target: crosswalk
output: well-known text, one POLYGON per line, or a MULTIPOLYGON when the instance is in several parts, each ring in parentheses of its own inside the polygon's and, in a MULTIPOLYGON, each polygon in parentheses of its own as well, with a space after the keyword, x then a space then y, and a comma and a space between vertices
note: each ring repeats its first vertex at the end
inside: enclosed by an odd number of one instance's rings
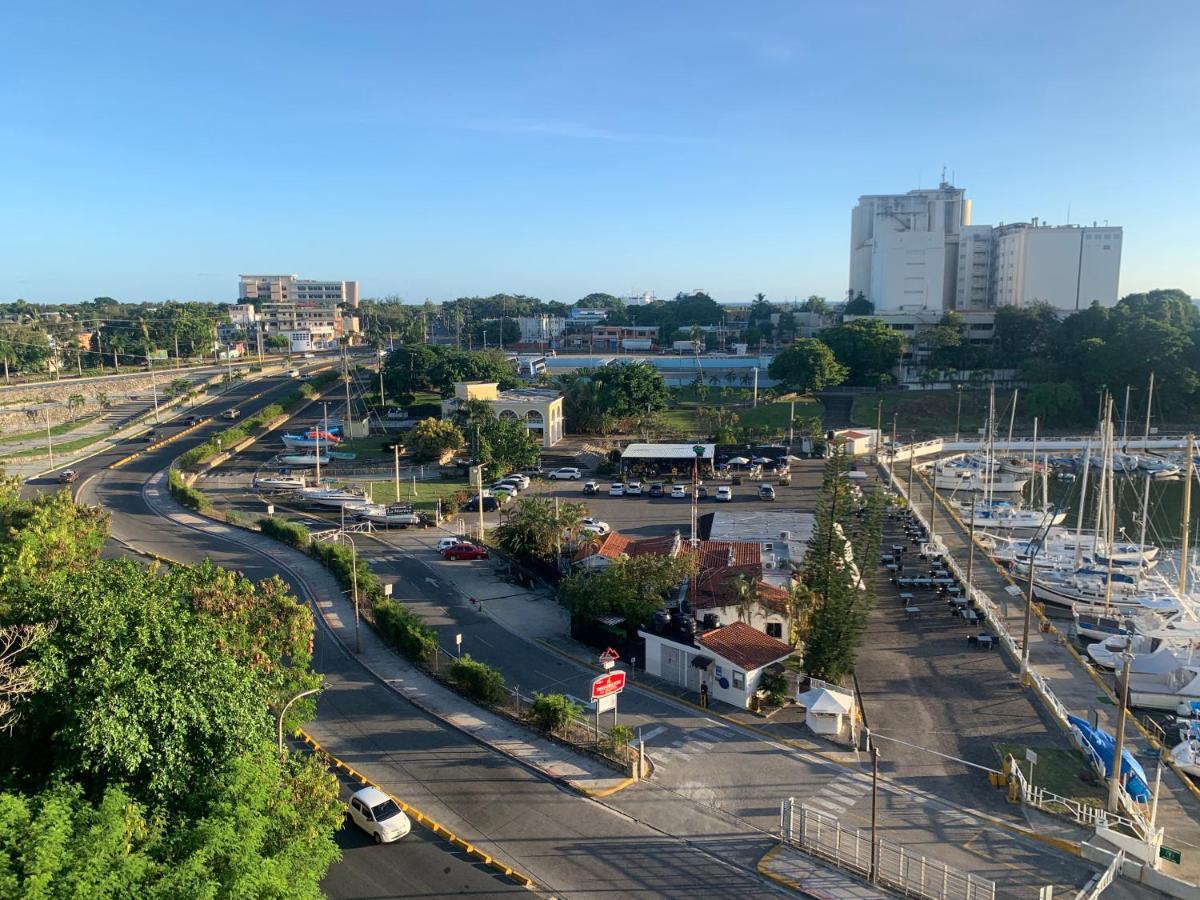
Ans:
POLYGON ((870 793, 871 787, 870 779, 859 773, 848 771, 841 774, 823 786, 816 795, 802 799, 803 805, 823 814, 837 819, 864 796, 870 793))
POLYGON ((737 733, 729 727, 710 719, 705 719, 706 725, 700 728, 684 730, 676 729, 666 741, 659 743, 658 739, 668 730, 660 725, 643 733, 641 737, 646 742, 648 754, 652 757, 656 769, 661 771, 674 764, 682 764, 698 754, 706 754, 718 749, 720 744, 738 739, 737 733))

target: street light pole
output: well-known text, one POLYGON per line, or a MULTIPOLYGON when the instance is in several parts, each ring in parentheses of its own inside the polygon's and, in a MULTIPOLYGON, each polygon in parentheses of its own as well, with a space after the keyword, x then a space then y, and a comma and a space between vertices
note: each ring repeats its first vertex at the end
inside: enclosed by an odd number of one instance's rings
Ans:
POLYGON ((1109 786, 1108 802, 1109 812, 1119 812, 1119 794, 1121 786, 1121 768, 1127 707, 1128 689, 1132 654, 1126 649, 1122 654, 1122 659, 1124 663, 1116 731, 1115 736, 1111 776, 1109 786))
POLYGON ((357 561, 356 544, 344 530, 340 530, 333 539, 337 541, 345 541, 351 546, 352 556, 351 578, 352 582, 352 593, 355 621, 355 652, 360 655, 362 651, 361 637, 357 561))
POLYGON ((877 791, 879 755, 877 747, 872 743, 871 749, 872 769, 871 823, 871 838, 870 881, 874 884, 878 875, 877 806, 877 791))
MULTIPOLYGON (((1029 555, 1028 578, 1026 596, 1026 605, 1024 617, 1020 674, 1021 683, 1024 685, 1028 669, 1029 653, 1029 636, 1034 595, 1035 561, 1037 545, 1035 539, 1031 539, 1028 546, 1029 555)), ((1032 446, 1032 457, 1036 465, 1037 431, 1037 418, 1034 422, 1034 436, 1032 446)))
POLYGON ((956 419, 955 440, 956 444, 960 438, 961 408, 963 386, 960 382, 957 386, 957 408, 956 419))
POLYGON ((150 370, 154 405, 155 421, 156 425, 160 423, 160 415, 156 379, 153 366, 153 361, 148 354, 147 361, 150 370))
POLYGON ((284 749, 283 742, 283 721, 287 711, 293 703, 302 698, 319 692, 324 688, 322 687, 306 690, 299 693, 289 699, 277 716, 277 727, 278 749, 281 755, 284 749))
POLYGON ((49 406, 47 405, 43 407, 46 423, 47 448, 49 457, 50 467, 54 468, 54 461, 52 443, 50 418, 49 415, 49 406))

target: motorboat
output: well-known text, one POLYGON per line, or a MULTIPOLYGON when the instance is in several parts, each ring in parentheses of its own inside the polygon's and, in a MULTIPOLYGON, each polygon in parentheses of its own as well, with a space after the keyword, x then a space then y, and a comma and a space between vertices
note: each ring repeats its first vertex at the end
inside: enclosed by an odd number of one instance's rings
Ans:
POLYGON ((287 433, 281 436, 281 440, 288 449, 309 449, 318 450, 323 446, 327 448, 337 444, 341 439, 336 435, 329 431, 314 429, 301 434, 287 433))
POLYGON ((330 450, 327 455, 332 460, 337 460, 348 461, 356 459, 357 455, 356 453, 347 451, 340 451, 330 450))
MULTIPOLYGON (((1105 778, 1111 777, 1114 752, 1115 748, 1113 736, 1101 728, 1091 726, 1087 721, 1069 714, 1068 721, 1083 745, 1087 747, 1087 755, 1092 759, 1097 760, 1103 765, 1105 778)), ((1120 767, 1120 779, 1128 796, 1139 803, 1149 802, 1151 796, 1145 772, 1127 748, 1122 748, 1120 767)))
POLYGON ((1006 531, 1039 531, 1046 528, 1061 525, 1066 519, 1066 512, 1057 508, 1020 508, 1005 500, 997 500, 986 503, 968 504, 962 505, 963 516, 968 525, 973 524, 977 528, 1006 531))
POLYGON ((305 488, 300 491, 300 500, 323 506, 340 507, 349 508, 356 505, 367 505, 367 496, 361 489, 352 488, 328 487, 326 488, 305 488))
POLYGON ((1022 493, 1030 477, 1006 473, 987 474, 982 470, 964 467, 953 468, 945 467, 936 470, 933 477, 935 487, 939 490, 968 492, 1015 493, 1022 493))
POLYGON ((1125 617, 1101 606, 1096 607, 1076 604, 1072 611, 1072 615, 1075 627, 1075 634, 1080 638, 1096 642, 1102 642, 1114 637, 1126 637, 1131 633, 1125 617))
POLYGON ((279 460, 284 463, 290 465, 306 465, 327 464, 330 460, 329 454, 324 453, 320 454, 312 453, 304 454, 284 454, 279 456, 279 460))
POLYGON ((1153 590, 1142 584, 1142 580, 1128 574, 1114 571, 1110 576, 1106 571, 1084 568, 1071 572, 1038 572, 1035 567, 1033 590, 1035 599, 1049 606, 1072 610, 1076 604, 1101 605, 1125 612, 1153 611, 1167 614, 1181 610, 1180 602, 1165 581, 1156 578, 1150 583, 1160 590, 1153 590))
POLYGON ((1170 758, 1175 765, 1187 774, 1194 777, 1200 776, 1200 722, 1192 721, 1189 725, 1188 733, 1181 741, 1170 750, 1170 758))
POLYGON ((272 490, 297 490, 306 487, 306 480, 303 476, 276 474, 275 475, 255 476, 254 487, 272 490))
POLYGON ((1141 468, 1155 480, 1177 477, 1181 474, 1181 470, 1179 466, 1166 460, 1155 460, 1148 462, 1144 459, 1141 468))
POLYGON ((355 510, 355 514, 358 519, 367 521, 379 525, 404 528, 421 524, 422 520, 410 504, 367 504, 361 508, 355 510))
POLYGON ((1187 716, 1193 702, 1200 702, 1200 667, 1193 665, 1178 665, 1164 673, 1131 674, 1129 678, 1129 705, 1133 707, 1165 710, 1187 716))

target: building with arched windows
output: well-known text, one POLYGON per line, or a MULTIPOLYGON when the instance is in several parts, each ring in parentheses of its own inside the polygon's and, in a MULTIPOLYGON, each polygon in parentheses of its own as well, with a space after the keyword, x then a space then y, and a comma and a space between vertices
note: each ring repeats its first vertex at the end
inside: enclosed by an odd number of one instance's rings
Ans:
POLYGON ((500 391, 496 382, 464 382, 454 384, 454 396, 442 402, 442 413, 444 418, 448 418, 469 401, 482 401, 487 403, 498 418, 520 421, 537 437, 543 448, 549 448, 561 441, 565 432, 565 425, 562 396, 557 390, 525 388, 500 391))

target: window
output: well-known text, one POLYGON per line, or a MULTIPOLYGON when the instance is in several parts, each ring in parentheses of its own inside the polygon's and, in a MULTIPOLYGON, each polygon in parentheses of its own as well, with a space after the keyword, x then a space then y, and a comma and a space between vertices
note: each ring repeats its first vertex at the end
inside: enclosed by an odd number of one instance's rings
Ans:
POLYGON ((736 690, 745 690, 745 673, 733 669, 732 674, 732 687, 736 690))
POLYGON ((770 637, 778 639, 782 639, 782 623, 776 622, 768 622, 766 625, 766 634, 770 637))

